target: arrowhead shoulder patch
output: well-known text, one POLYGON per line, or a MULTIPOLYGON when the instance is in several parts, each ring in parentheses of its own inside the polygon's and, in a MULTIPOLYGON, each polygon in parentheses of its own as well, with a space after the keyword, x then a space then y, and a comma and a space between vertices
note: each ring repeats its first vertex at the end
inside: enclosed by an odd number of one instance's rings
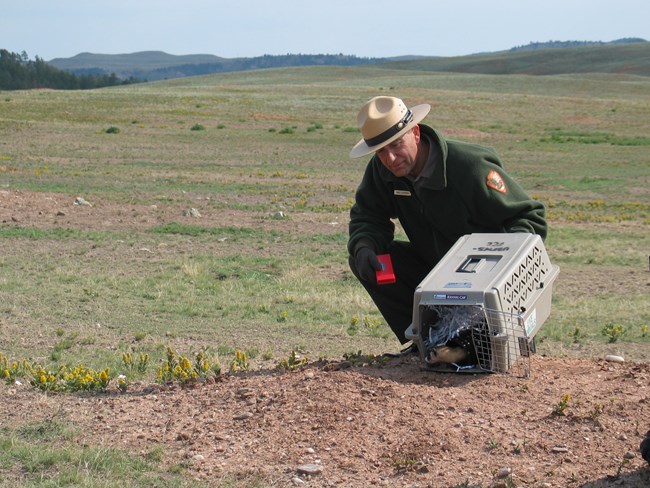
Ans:
POLYGON ((507 188, 502 178, 498 172, 494 170, 491 170, 487 177, 487 186, 499 192, 503 193, 507 193, 507 188))

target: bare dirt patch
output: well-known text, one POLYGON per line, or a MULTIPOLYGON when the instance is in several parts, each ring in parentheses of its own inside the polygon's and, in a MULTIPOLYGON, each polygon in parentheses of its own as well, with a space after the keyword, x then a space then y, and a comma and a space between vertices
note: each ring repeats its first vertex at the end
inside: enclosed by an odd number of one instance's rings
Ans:
POLYGON ((530 379, 507 374, 443 374, 424 370, 416 357, 393 359, 382 367, 354 365, 347 362, 316 362, 299 371, 287 372, 272 370, 229 375, 188 388, 172 385, 136 385, 129 392, 95 396, 46 395, 24 387, 0 387, 6 417, 1 421, 10 425, 62 416, 79 427, 78 443, 116 447, 142 455, 156 446, 164 446, 165 464, 184 464, 192 477, 215 486, 221 480, 237 480, 241 486, 343 486, 351 487, 392 486, 449 487, 462 486, 599 487, 614 486, 645 487, 650 481, 650 469, 637 450, 650 418, 650 366, 646 363, 610 363, 606 361, 533 357, 530 379), (552 412, 567 393, 571 397, 562 414, 552 412))
POLYGON ((153 205, 142 203, 123 204, 104 200, 87 200, 79 196, 90 205, 75 203, 78 197, 53 193, 44 193, 13 190, 0 190, 0 223, 40 229, 63 228, 90 230, 123 231, 131 229, 144 230, 159 225, 174 222, 207 227, 251 227, 273 230, 286 223, 293 231, 301 235, 313 235, 313 233, 339 232, 342 226, 347 226, 347 222, 337 215, 292 212, 289 219, 275 218, 275 213, 259 214, 246 210, 216 210, 210 207, 210 202, 200 196, 189 196, 187 203, 180 203, 153 205), (199 218, 188 215, 190 209, 198 210, 199 218))

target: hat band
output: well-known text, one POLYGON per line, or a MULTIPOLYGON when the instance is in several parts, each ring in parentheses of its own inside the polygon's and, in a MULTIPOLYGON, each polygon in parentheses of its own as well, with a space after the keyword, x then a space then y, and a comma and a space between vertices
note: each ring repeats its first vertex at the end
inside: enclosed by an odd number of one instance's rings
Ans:
POLYGON ((394 125, 382 133, 372 138, 363 138, 368 147, 372 147, 381 144, 401 131, 413 118, 412 113, 409 109, 404 117, 404 118, 394 125))

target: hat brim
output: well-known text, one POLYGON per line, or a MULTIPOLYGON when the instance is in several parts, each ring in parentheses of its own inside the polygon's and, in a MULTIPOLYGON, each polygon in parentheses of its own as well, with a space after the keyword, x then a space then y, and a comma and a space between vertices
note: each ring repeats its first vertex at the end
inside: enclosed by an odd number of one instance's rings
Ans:
POLYGON ((398 139, 410 130, 422 120, 424 119, 432 107, 428 104, 421 104, 415 106, 410 109, 413 116, 412 120, 399 132, 381 143, 374 146, 368 146, 363 138, 351 149, 349 156, 352 159, 372 153, 398 139))

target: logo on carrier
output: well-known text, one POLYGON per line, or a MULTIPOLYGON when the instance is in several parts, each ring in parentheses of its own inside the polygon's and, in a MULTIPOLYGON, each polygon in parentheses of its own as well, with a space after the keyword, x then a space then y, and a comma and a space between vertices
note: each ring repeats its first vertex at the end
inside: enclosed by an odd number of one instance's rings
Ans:
POLYGON ((467 295, 459 294, 435 294, 434 293, 433 298, 437 300, 467 300, 467 295))

